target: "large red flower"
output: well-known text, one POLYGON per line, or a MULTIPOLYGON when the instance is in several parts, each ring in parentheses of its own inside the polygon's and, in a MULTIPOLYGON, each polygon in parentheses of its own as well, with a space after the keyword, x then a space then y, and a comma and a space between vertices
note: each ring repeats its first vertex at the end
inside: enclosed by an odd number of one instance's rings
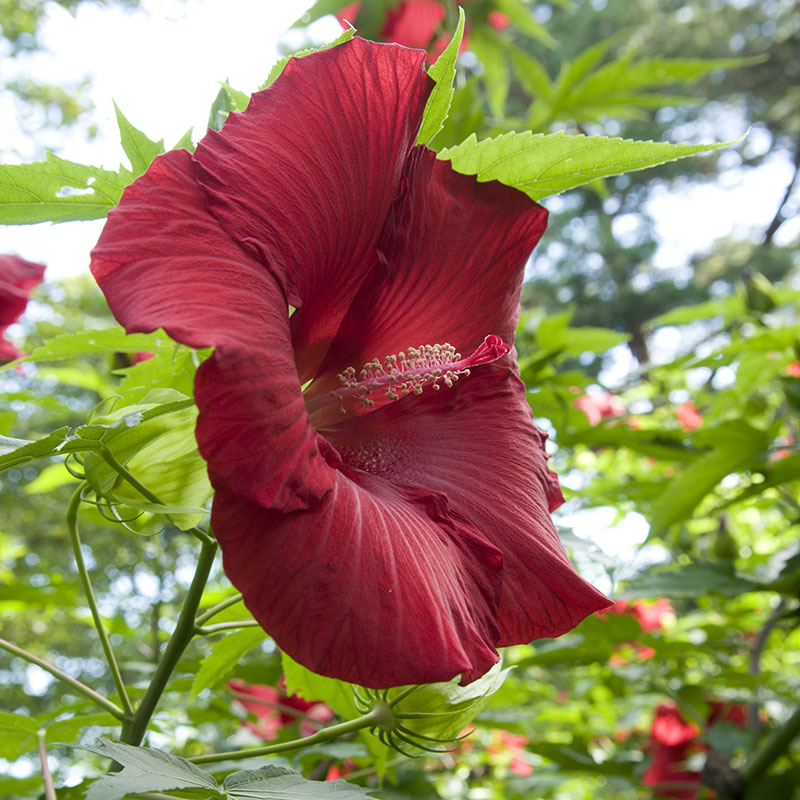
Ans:
POLYGON ((14 255, 0 255, 0 363, 13 360, 23 355, 13 344, 3 338, 6 329, 12 324, 18 321, 24 312, 31 294, 36 286, 42 281, 45 269, 44 265, 28 261, 14 255))
POLYGON ((162 156, 126 191, 93 252, 92 268, 116 316, 129 331, 150 331, 161 325, 178 341, 216 350, 196 373, 197 439, 216 491, 211 518, 227 572, 256 618, 287 653, 316 672, 374 687, 480 677, 498 658, 495 647, 560 635, 608 601, 574 572, 548 515, 563 500, 555 477, 546 466, 542 435, 535 427, 509 346, 513 340, 524 264, 545 227, 546 211, 513 189, 456 173, 427 148, 414 146, 431 83, 424 71, 424 51, 357 40, 292 61, 269 89, 255 94, 246 112, 232 115, 221 133, 209 132, 193 156, 181 149, 162 156), (474 356, 461 359, 440 345, 447 342, 474 356))

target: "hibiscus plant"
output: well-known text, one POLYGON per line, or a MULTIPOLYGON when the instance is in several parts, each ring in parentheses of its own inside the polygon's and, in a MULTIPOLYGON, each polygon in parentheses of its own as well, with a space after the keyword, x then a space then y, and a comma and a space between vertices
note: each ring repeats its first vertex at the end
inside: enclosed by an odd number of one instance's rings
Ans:
MULTIPOLYGON (((50 337, 27 357, 7 342, 0 345, 9 369, 107 354, 116 367, 83 419, 24 440, 0 436, 0 470, 56 469, 52 486, 72 486, 61 537, 75 566, 95 635, 85 646, 103 652, 112 692, 73 677, 73 668, 0 638, 0 649, 64 682, 80 711, 75 729, 100 732, 77 747, 111 761, 107 775, 83 782, 80 797, 353 798, 373 795, 358 777, 392 777, 397 764, 428 753, 469 752, 469 726, 509 677, 499 652, 518 668, 541 668, 571 642, 576 625, 607 638, 610 667, 625 670, 653 658, 661 631, 676 619, 668 600, 613 603, 574 567, 550 515, 565 500, 534 417, 553 420, 562 442, 598 448, 607 436, 658 457, 685 447, 686 459, 725 458, 734 451, 745 459, 768 446, 755 434, 727 425, 728 447, 708 435, 700 409, 691 402, 678 407, 674 434, 642 429, 621 399, 554 380, 534 395, 527 389, 571 347, 567 317, 533 331, 520 305, 525 268, 548 223, 542 199, 589 183, 602 195, 604 179, 728 146, 641 141, 548 129, 560 116, 591 106, 576 72, 572 98, 521 54, 514 60, 540 92, 521 130, 462 130, 466 116, 453 100, 458 54, 469 46, 482 61, 490 111, 502 116, 504 97, 491 61, 501 32, 514 24, 540 43, 550 38, 520 2, 468 3, 476 21, 468 31, 464 11, 445 4, 408 1, 378 20, 371 4, 317 3, 306 20, 333 10, 347 28, 328 46, 281 61, 252 97, 224 84, 200 140, 187 136, 166 152, 117 111, 122 147, 131 165, 116 170, 80 164, 51 153, 39 163, 0 166, 0 221, 12 225, 108 218, 91 256, 91 271, 118 325, 50 337), (133 541, 168 532, 193 572, 169 623, 154 605, 151 665, 141 677, 115 654, 121 637, 95 596, 93 572, 114 567, 88 558, 80 530, 100 524, 133 541), (158 716, 165 694, 179 692, 188 708, 223 687, 244 737, 182 745, 169 716, 158 716), (349 22, 397 42, 380 44, 358 36, 349 22), (241 660, 270 663, 263 673, 234 671, 241 660), (421 23, 421 40, 402 45, 404 32, 421 23), (303 753, 323 753, 304 774, 303 753), (194 657, 191 679, 178 667, 194 657)), ((658 706, 645 785, 676 778, 700 786, 700 773, 682 762, 709 749, 700 728, 745 727, 745 712, 706 695, 695 726, 672 704, 658 706), (687 735, 674 743, 661 731, 667 718, 687 735)), ((707 785, 736 798, 771 765, 800 727, 796 713, 741 774, 707 777, 707 785)), ((14 256, 0 257, 0 295, 16 298, 1 329, 17 320, 43 268, 14 256)), ((36 742, 48 800, 55 798, 46 747, 77 740, 57 719, 31 726, 18 714, 4 721, 36 742)), ((530 775, 525 736, 500 731, 485 750, 518 777, 530 775)), ((678 522, 678 507, 667 498, 654 506, 653 528, 678 522)), ((695 66, 696 75, 727 65, 720 61, 695 66)))

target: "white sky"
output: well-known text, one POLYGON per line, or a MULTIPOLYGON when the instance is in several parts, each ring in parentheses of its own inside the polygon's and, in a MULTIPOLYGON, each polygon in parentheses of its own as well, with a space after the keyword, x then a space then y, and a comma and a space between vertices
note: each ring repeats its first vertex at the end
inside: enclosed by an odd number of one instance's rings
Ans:
MULTIPOLYGON (((92 75, 91 95, 97 107, 98 136, 88 143, 79 130, 67 136, 58 131, 59 155, 74 161, 116 168, 123 158, 111 100, 115 100, 130 122, 156 140, 163 138, 169 148, 193 125, 197 140, 205 129, 209 110, 222 80, 243 91, 253 91, 265 80, 273 63, 280 57, 276 44, 279 37, 311 4, 311 0, 142 0, 142 11, 84 5, 74 17, 59 6, 51 5, 41 38, 49 51, 21 61, 18 66, 45 80, 64 82, 92 75)), ((47 278, 54 279, 88 270, 88 254, 102 229, 103 221, 0 227, 0 252, 13 252, 48 265, 47 278)), ((0 143, 4 151, 15 148, 23 160, 43 157, 32 142, 22 136, 11 106, 0 103, 0 143)), ((323 43, 337 37, 342 27, 330 16, 313 25, 313 38, 323 43)))

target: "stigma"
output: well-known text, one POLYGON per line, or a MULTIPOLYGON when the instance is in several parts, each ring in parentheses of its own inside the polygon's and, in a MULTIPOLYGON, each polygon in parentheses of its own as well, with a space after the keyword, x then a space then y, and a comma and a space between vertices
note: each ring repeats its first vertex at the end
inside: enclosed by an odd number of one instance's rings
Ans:
POLYGON ((426 387, 438 392, 443 386, 450 388, 462 377, 469 376, 472 368, 493 362, 508 353, 511 349, 498 335, 487 335, 481 344, 471 355, 464 357, 449 343, 410 347, 405 351, 386 356, 382 361, 376 358, 366 364, 357 372, 354 367, 349 367, 337 376, 341 386, 330 393, 330 398, 338 403, 342 415, 354 408, 370 409, 388 402, 396 401, 410 394, 420 395, 426 387))

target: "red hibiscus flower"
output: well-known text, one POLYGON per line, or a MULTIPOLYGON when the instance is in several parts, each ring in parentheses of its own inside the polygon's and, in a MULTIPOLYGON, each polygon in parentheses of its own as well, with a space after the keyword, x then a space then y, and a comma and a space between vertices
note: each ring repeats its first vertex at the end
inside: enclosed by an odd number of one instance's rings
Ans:
POLYGON ((606 392, 599 394, 585 394, 573 401, 573 405, 585 414, 590 425, 594 426, 598 424, 604 419, 621 416, 625 414, 627 410, 622 402, 617 396, 606 392))
POLYGON ((2 338, 6 330, 12 324, 17 322, 24 312, 32 292, 37 285, 42 281, 45 269, 43 265, 25 260, 15 255, 0 255, 0 363, 11 361, 23 355, 12 343, 2 338))
MULTIPOLYGON (((232 680, 228 684, 236 699, 244 708, 256 717, 256 721, 247 721, 242 724, 265 741, 275 739, 280 728, 300 720, 300 731, 302 736, 311 735, 333 718, 334 712, 324 703, 317 701, 308 701, 296 695, 288 695, 274 687, 260 684, 249 685, 240 680, 232 680)), ((285 688, 281 680, 281 689, 285 688)))
MULTIPOLYGON (((658 706, 651 730, 649 749, 651 756, 651 761, 642 778, 643 785, 652 787, 657 796, 675 798, 679 800, 696 800, 700 786, 700 773, 686 769, 686 759, 709 748, 699 740, 701 732, 697 726, 686 721, 679 709, 673 703, 665 703, 658 706)), ((743 728, 746 723, 746 710, 743 705, 712 701, 707 724, 709 728, 721 722, 728 722, 743 728)))
POLYGON ((129 331, 150 331, 160 326, 185 345, 216 348, 198 370, 195 385, 199 414, 196 435, 215 490, 211 524, 222 548, 224 568, 258 621, 288 655, 318 673, 376 688, 481 676, 499 659, 495 648, 563 633, 609 601, 575 573, 559 541, 548 512, 563 501, 511 355, 524 265, 545 227, 545 211, 516 190, 455 173, 429 149, 414 145, 431 83, 424 70, 424 52, 357 40, 291 61, 270 89, 255 94, 246 112, 231 115, 222 132, 209 132, 193 156, 181 149, 163 155, 126 191, 93 252, 92 269, 116 316, 129 331), (445 341, 472 355, 462 359, 445 341))
POLYGON ((687 401, 678 406, 676 411, 676 415, 684 431, 689 432, 699 428, 703 422, 703 416, 693 401, 687 401))

